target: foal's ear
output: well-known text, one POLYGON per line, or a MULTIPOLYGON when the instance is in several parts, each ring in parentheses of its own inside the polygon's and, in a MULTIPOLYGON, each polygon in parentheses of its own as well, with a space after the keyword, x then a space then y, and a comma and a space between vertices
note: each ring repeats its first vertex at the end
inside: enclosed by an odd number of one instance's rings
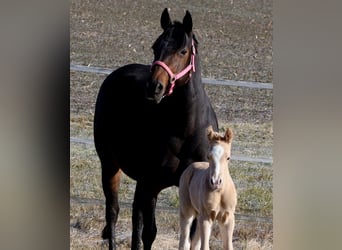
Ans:
POLYGON ((224 137, 226 142, 231 143, 233 138, 233 132, 231 128, 227 128, 226 131, 225 135, 224 137))
POLYGON ((183 19, 183 25, 186 33, 189 34, 192 30, 193 23, 192 22, 192 18, 190 12, 187 10, 185 15, 183 19))
POLYGON ((163 30, 166 30, 167 29, 170 24, 171 26, 171 20, 169 15, 168 8, 165 8, 163 12, 162 13, 160 23, 161 21, 161 26, 163 30))
POLYGON ((214 131, 211 125, 207 128, 207 135, 209 139, 209 141, 212 137, 214 133, 214 131))

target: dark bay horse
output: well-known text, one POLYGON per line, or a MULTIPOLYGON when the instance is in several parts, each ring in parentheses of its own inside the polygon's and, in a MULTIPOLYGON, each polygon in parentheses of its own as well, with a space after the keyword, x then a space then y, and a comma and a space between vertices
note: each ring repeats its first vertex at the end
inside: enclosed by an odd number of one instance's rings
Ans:
POLYGON ((150 249, 157 233, 155 217, 155 209, 158 195, 162 189, 172 186, 178 186, 180 177, 184 169, 193 162, 207 160, 207 153, 209 145, 205 129, 211 124, 216 131, 218 127, 217 118, 202 84, 200 63, 197 41, 192 31, 192 17, 187 10, 182 22, 176 21, 172 22, 166 8, 162 13, 160 22, 163 32, 153 44, 154 61, 152 65, 131 64, 121 67, 110 74, 104 81, 99 91, 96 103, 94 122, 94 137, 96 150, 102 166, 102 181, 103 189, 106 200, 106 225, 102 233, 102 237, 109 240, 109 249, 115 249, 115 225, 117 221, 119 212, 118 193, 120 182, 121 170, 137 182, 134 197, 132 215, 132 236, 131 249, 140 249, 142 240, 144 249, 150 249))

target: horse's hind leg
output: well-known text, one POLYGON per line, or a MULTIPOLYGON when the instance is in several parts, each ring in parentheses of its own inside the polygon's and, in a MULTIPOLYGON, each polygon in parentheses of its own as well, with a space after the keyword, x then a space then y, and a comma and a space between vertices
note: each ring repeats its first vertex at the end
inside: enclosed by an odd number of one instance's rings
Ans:
POLYGON ((119 212, 118 196, 118 192, 120 184, 121 175, 121 171, 116 165, 106 163, 102 161, 102 184, 105 197, 106 201, 106 225, 102 233, 102 239, 108 239, 109 245, 109 249, 115 249, 115 225, 117 221, 119 212))

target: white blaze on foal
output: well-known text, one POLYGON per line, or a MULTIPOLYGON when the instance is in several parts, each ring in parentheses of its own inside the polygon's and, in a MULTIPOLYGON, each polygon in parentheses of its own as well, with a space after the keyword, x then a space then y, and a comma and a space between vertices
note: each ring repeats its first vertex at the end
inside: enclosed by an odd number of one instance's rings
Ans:
POLYGON ((224 152, 224 151, 223 147, 219 145, 214 145, 211 152, 212 155, 214 166, 213 172, 211 176, 211 179, 210 184, 211 184, 213 189, 221 189, 222 179, 220 175, 221 166, 220 164, 220 160, 224 152))

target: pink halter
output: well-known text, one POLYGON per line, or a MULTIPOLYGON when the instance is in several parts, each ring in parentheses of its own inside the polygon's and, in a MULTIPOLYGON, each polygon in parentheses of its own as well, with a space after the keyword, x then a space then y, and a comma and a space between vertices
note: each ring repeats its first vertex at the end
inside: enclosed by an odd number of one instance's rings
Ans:
POLYGON ((169 79, 171 85, 169 91, 165 96, 171 95, 175 86, 175 82, 189 72, 190 72, 190 78, 191 76, 191 69, 194 73, 195 71, 195 60, 196 50, 194 44, 194 40, 192 40, 191 53, 191 59, 189 64, 187 67, 177 74, 174 74, 171 70, 164 62, 160 61, 156 61, 152 63, 151 69, 154 65, 158 65, 162 67, 168 74, 170 78, 169 79))

